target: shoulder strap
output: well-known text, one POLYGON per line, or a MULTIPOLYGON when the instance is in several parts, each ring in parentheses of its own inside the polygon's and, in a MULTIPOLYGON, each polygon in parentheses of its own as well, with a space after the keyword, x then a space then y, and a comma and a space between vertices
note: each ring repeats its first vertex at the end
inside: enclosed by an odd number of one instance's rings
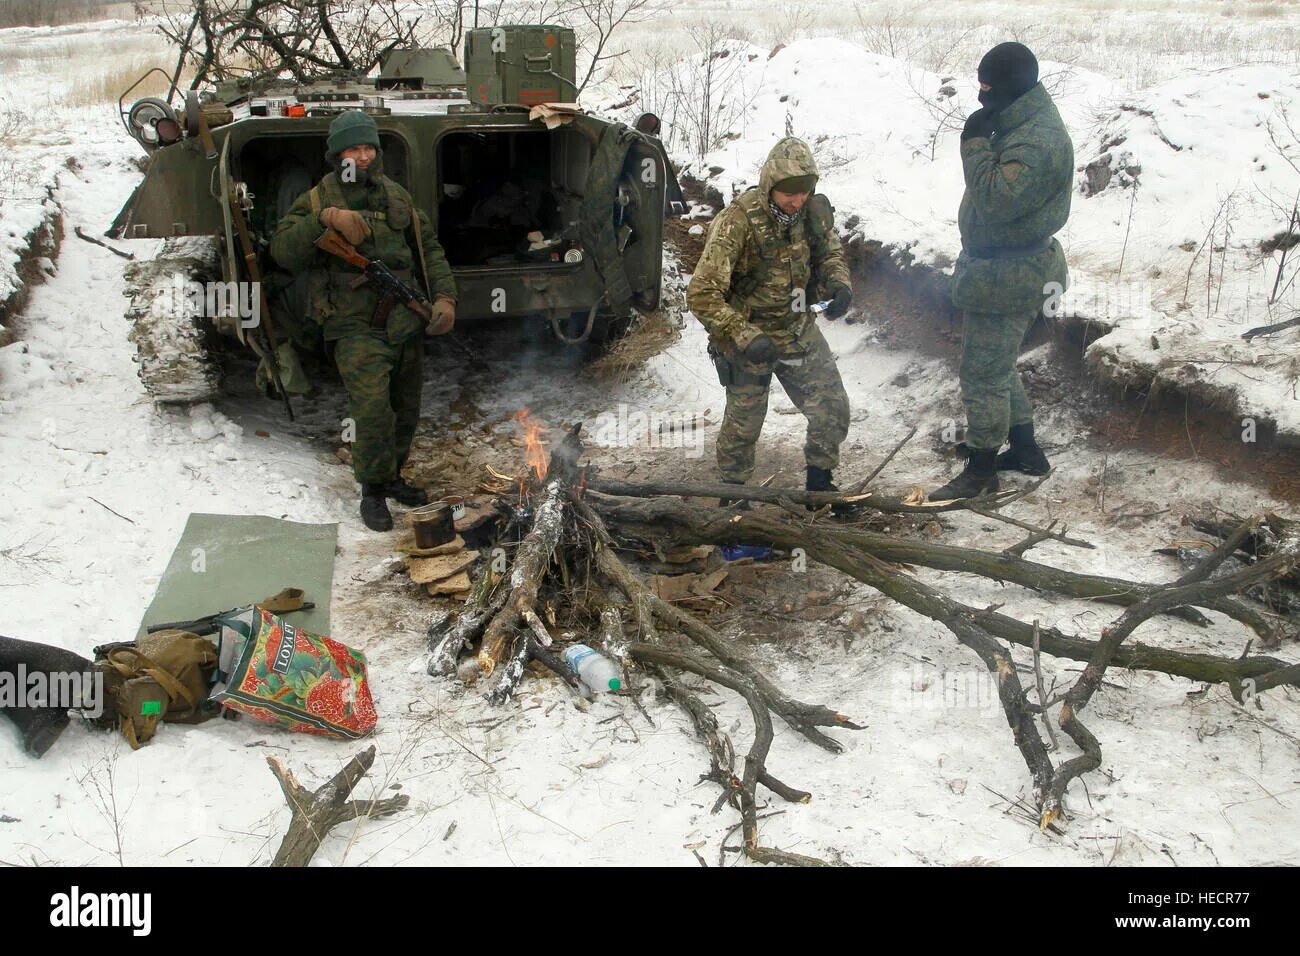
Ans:
POLYGON ((753 294, 761 283, 764 269, 763 261, 772 258, 774 253, 770 243, 765 241, 766 229, 764 218, 767 214, 760 203, 748 191, 736 200, 746 220, 750 240, 758 251, 758 262, 746 272, 734 274, 731 289, 733 293, 742 299, 746 299, 753 294))
POLYGON ((195 711, 199 702, 195 700, 187 688, 168 671, 134 647, 127 646, 115 649, 108 656, 109 663, 125 677, 129 678, 143 674, 155 680, 164 690, 174 703, 177 699, 183 700, 188 706, 188 710, 184 716, 191 716, 195 711), (137 660, 129 662, 122 658, 128 654, 134 656, 137 660))
MULTIPOLYGON (((434 291, 429 279, 422 241, 420 215, 419 211, 410 195, 398 184, 386 176, 382 176, 381 182, 387 192, 393 189, 397 190, 399 195, 410 207, 411 215, 411 223, 407 228, 413 232, 413 243, 418 263, 419 272, 423 280, 426 293, 432 298, 434 291)), ((411 243, 410 236, 407 243, 411 243)))
POLYGON ((433 296, 433 289, 429 280, 422 242, 420 214, 412 202, 412 222, 409 228, 413 231, 415 248, 419 265, 419 270, 424 282, 425 290, 428 295, 433 296))
POLYGON ((347 203, 334 172, 329 172, 309 191, 309 199, 314 213, 319 214, 320 209, 326 206, 337 206, 346 207, 347 203))

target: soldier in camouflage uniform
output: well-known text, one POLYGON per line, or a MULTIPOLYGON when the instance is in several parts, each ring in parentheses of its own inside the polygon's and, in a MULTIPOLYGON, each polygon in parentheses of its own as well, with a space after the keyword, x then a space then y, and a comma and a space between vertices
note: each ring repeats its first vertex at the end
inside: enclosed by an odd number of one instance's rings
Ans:
POLYGON ((1038 64, 1032 52, 1019 43, 1002 43, 988 52, 979 65, 981 107, 968 117, 960 141, 966 186, 958 219, 963 248, 953 271, 952 301, 964 314, 960 385, 967 418, 966 446, 969 456, 963 473, 928 496, 932 500, 952 500, 997 491, 997 470, 1017 470, 1036 475, 1047 475, 1050 465, 1035 439, 1031 405, 1015 368, 1019 345, 1051 291, 1063 292, 1069 279, 1062 246, 1053 236, 1068 220, 1075 162, 1071 140, 1052 99, 1038 79, 1038 64), (998 450, 1009 436, 1011 448, 1000 456, 998 450))
POLYGON ((775 144, 762 169, 759 185, 738 196, 712 223, 704 249, 688 288, 687 305, 709 332, 710 347, 727 395, 725 415, 717 441, 717 461, 723 482, 743 485, 755 467, 755 447, 766 415, 771 378, 774 372, 792 401, 808 420, 805 450, 808 490, 837 491, 831 479, 849 424, 849 402, 831 351, 808 308, 808 290, 820 286, 833 302, 826 314, 834 319, 846 313, 851 299, 848 271, 826 197, 813 194, 818 176, 812 153, 804 142, 790 136, 775 144))
POLYGON ((352 451, 353 471, 362 488, 361 515, 367 527, 381 532, 392 528, 386 497, 411 506, 427 502, 426 492, 407 483, 400 475, 420 417, 422 333, 441 334, 451 330, 455 317, 456 285, 432 224, 415 207, 408 192, 381 171, 378 131, 373 119, 362 111, 349 111, 332 121, 327 142, 327 159, 335 168, 316 187, 299 197, 277 227, 271 243, 272 257, 287 270, 309 269, 309 306, 348 390, 355 433, 352 451), (334 228, 368 258, 381 260, 403 281, 426 286, 435 314, 426 331, 423 318, 403 305, 396 305, 383 326, 372 325, 379 296, 369 285, 351 286, 359 270, 313 246, 327 226, 334 228))

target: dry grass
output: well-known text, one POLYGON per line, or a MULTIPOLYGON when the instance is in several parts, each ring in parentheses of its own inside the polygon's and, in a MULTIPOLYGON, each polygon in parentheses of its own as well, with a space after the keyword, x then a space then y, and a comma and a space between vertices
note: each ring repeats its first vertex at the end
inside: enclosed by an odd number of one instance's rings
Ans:
POLYGON ((108 11, 131 6, 111 0, 6 0, 0 7, 0 28, 54 26, 78 22, 110 18, 123 15, 108 11))
MULTIPOLYGON (((39 193, 36 176, 30 164, 7 155, 0 158, 0 213, 7 202, 30 202, 35 200, 39 193)), ((33 129, 32 118, 29 114, 12 106, 6 101, 0 99, 0 142, 7 143, 23 142, 33 129)))
MULTIPOLYGON (((63 96, 61 103, 67 106, 91 106, 116 102, 119 96, 153 67, 163 65, 159 58, 134 56, 107 65, 99 72, 86 76, 63 96)), ((132 102, 146 96, 166 96, 170 81, 159 72, 146 77, 132 92, 128 100, 132 102)), ((163 70, 170 71, 170 64, 163 70)))
POLYGON ((599 379, 605 381, 621 381, 633 370, 642 366, 651 358, 661 353, 680 337, 681 329, 674 315, 665 309, 659 309, 649 315, 611 348, 607 353, 590 364, 589 369, 599 379))

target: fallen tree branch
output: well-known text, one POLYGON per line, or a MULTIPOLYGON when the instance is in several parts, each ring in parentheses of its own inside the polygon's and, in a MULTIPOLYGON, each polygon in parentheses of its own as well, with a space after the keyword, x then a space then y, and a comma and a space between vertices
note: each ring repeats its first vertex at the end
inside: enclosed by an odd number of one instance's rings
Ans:
MULTIPOLYGON (((1101 747, 1077 718, 1078 702, 1063 707, 1059 724, 1084 752, 1055 772, 1032 716, 1041 708, 1028 703, 1011 659, 993 637, 1005 637, 1032 649, 1035 636, 1033 626, 992 610, 981 611, 962 604, 900 571, 881 557, 914 559, 923 554, 935 565, 964 571, 952 549, 850 529, 799 524, 784 515, 728 512, 672 501, 622 502, 601 498, 594 503, 617 531, 636 540, 655 528, 659 537, 677 544, 761 544, 784 548, 803 547, 809 557, 847 573, 910 608, 944 625, 964 644, 976 651, 996 678, 1001 701, 1016 743, 1031 773, 1046 826, 1059 810, 1062 773, 1076 775, 1099 765, 1101 747), (862 544, 875 544, 876 555, 862 544)), ((1044 573, 1036 582, 1129 604, 1129 632, 1148 617, 1190 604, 1214 606, 1238 589, 1291 569, 1296 557, 1288 552, 1270 558, 1245 571, 1212 581, 1180 586, 1142 585, 1062 572, 1008 554, 982 556, 1009 576, 1040 570, 1044 573)), ((1050 654, 1093 662, 1104 653, 1105 660, 1235 686, 1243 679, 1281 670, 1283 679, 1290 674, 1287 663, 1264 657, 1232 660, 1145 647, 1121 648, 1119 640, 1093 642, 1067 637, 1050 628, 1039 628, 1039 648, 1050 654)))
POLYGON ((919 426, 913 426, 907 435, 901 440, 896 445, 876 468, 864 479, 848 489, 848 494, 857 494, 861 492, 875 479, 917 432, 919 426))
POLYGON ((1245 541, 1252 536, 1262 521, 1262 516, 1252 515, 1244 521, 1207 557, 1177 580, 1176 584, 1183 585, 1192 584, 1206 579, 1240 548, 1245 541))
MULTIPOLYGON (((822 861, 774 850, 756 854, 759 849, 755 791, 760 778, 767 775, 766 760, 773 741, 773 729, 767 706, 753 686, 740 675, 724 667, 710 665, 690 656, 655 645, 637 642, 629 646, 630 657, 640 662, 672 667, 694 673, 740 694, 748 705, 755 724, 755 738, 745 758, 745 767, 737 795, 742 815, 745 854, 759 862, 776 862, 788 865, 829 865, 822 861)), ((791 788, 778 784, 785 793, 793 792, 791 788)))
POLYGON ((1300 314, 1290 319, 1279 323, 1262 326, 1254 327, 1242 333, 1242 339, 1249 341, 1260 336, 1273 334, 1293 327, 1300 326, 1300 314))
POLYGON ((341 823, 355 819, 383 817, 404 809, 410 800, 407 795, 369 801, 354 801, 348 799, 356 785, 373 764, 377 749, 373 746, 353 757, 328 781, 313 792, 304 788, 278 758, 268 755, 267 761, 281 788, 292 814, 288 830, 272 862, 273 867, 306 866, 329 831, 341 823))
MULTIPOLYGON (((908 566, 918 565, 944 571, 969 573, 1042 591, 1127 606, 1146 598, 1160 586, 1111 577, 1071 572, 1011 555, 893 536, 842 525, 825 524, 814 527, 775 515, 752 512, 739 516, 681 502, 658 500, 644 502, 595 499, 607 519, 617 524, 620 535, 638 541, 658 536, 676 545, 703 543, 729 544, 734 543, 761 544, 778 548, 807 547, 810 541, 828 539, 843 541, 869 557, 908 566)), ((1274 631, 1261 614, 1227 598, 1206 598, 1203 605, 1234 618, 1267 639, 1274 631)), ((1190 608, 1175 608, 1166 612, 1203 626, 1210 621, 1190 608)), ((1004 632, 998 635, 1026 644, 1023 639, 1004 632)), ((1009 618, 1016 626, 1028 626, 1009 618)))
MULTIPOLYGON (((1071 538, 1064 533, 1066 529, 1056 533, 1049 528, 1042 528, 1004 514, 979 507, 973 503, 968 506, 967 510, 991 519, 1000 521, 1031 532, 1035 536, 1041 535, 1043 539, 1050 538, 1072 546, 1088 549, 1095 549, 1095 545, 1083 539, 1071 538)), ((1022 542, 1022 551, 1028 547, 1027 543, 1022 542)))
POLYGON ((1102 631, 1102 636, 1084 670, 1065 696, 1058 723, 1084 752, 1057 768, 1042 809, 1042 827, 1046 826, 1058 814, 1065 791, 1073 779, 1101 764, 1100 744, 1077 716, 1087 705, 1098 688, 1120 645, 1139 625, 1164 609, 1186 603, 1189 595, 1206 596, 1225 596, 1292 570, 1300 559, 1300 535, 1291 534, 1281 544, 1275 554, 1235 573, 1213 580, 1174 585, 1157 591, 1139 603, 1129 607, 1112 625, 1102 631))
POLYGON ((644 639, 657 642, 659 638, 655 618, 698 644, 719 660, 751 681, 770 708, 807 739, 832 752, 842 752, 842 745, 816 728, 822 727, 841 727, 847 729, 864 729, 845 716, 821 705, 807 704, 790 698, 767 679, 740 649, 702 621, 657 597, 638 581, 614 554, 612 541, 602 519, 583 499, 576 499, 575 508, 597 535, 597 564, 625 595, 634 608, 644 639))
MULTIPOLYGON (((968 509, 968 499, 928 504, 908 504, 901 499, 884 496, 873 492, 850 494, 838 492, 811 492, 800 489, 771 488, 749 485, 701 484, 659 480, 641 483, 595 476, 588 479, 587 486, 594 491, 613 496, 644 498, 659 496, 742 499, 777 504, 784 502, 819 507, 840 503, 860 503, 880 512, 924 514, 968 509)), ((1020 491, 1010 491, 981 499, 1001 505, 1021 495, 1020 491)))

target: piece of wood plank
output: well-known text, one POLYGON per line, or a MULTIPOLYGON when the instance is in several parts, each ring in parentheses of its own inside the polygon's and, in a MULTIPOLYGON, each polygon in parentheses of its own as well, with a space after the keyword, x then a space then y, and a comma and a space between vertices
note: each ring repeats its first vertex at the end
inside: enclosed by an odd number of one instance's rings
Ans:
POLYGON ((468 573, 463 571, 447 578, 426 584, 426 588, 429 594, 435 596, 450 596, 455 597, 462 594, 468 596, 470 585, 470 579, 468 573))
POLYGON ((443 580, 466 570, 480 556, 477 550, 463 550, 457 553, 427 558, 416 558, 408 557, 405 562, 412 582, 425 584, 443 580))

